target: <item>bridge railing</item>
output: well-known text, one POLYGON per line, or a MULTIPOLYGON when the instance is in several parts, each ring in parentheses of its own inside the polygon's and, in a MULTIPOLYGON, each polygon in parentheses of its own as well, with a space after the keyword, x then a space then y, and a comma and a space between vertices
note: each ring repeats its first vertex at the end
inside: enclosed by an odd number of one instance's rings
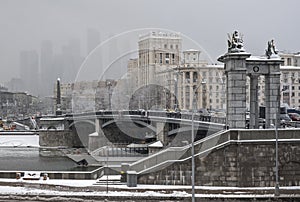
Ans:
POLYGON ((124 145, 121 145, 117 146, 105 146, 91 152, 91 155, 97 157, 138 157, 144 157, 148 156, 149 150, 148 152, 148 148, 144 147, 127 147, 124 145))
MULTIPOLYGON (((173 162, 178 160, 184 158, 190 149, 191 148, 191 144, 181 147, 170 147, 157 153, 150 156, 134 163, 130 165, 130 170, 133 170, 140 174, 150 171, 152 172, 163 168, 169 165, 169 164, 165 162, 173 162)), ((194 143, 195 149, 198 148, 205 148, 214 144, 218 144, 220 137, 224 132, 225 131, 221 131, 214 134, 200 140, 194 143), (203 142, 210 142, 210 144, 205 145, 201 145, 204 143, 203 142)), ((224 141, 228 139, 229 138, 225 138, 224 141)))
MULTIPOLYGON (((68 114, 65 116, 69 118, 71 117, 75 118, 91 116, 102 117, 110 117, 108 118, 127 116, 135 116, 143 118, 156 117, 160 117, 178 119, 183 119, 192 120, 192 113, 190 112, 171 112, 167 111, 151 110, 111 110, 113 111, 105 110, 100 110, 100 111, 75 114, 71 115, 72 114, 68 114)), ((194 120, 196 121, 211 122, 216 123, 225 124, 227 118, 223 117, 211 116, 212 115, 198 113, 194 113, 194 120)))

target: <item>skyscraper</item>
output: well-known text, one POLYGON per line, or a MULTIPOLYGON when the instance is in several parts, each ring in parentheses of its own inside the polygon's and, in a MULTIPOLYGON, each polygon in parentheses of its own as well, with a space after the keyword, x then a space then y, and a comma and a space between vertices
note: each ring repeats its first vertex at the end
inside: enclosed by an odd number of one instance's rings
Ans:
POLYGON ((101 41, 100 37, 100 33, 99 31, 95 29, 89 28, 87 31, 87 54, 89 54, 93 49, 99 45, 101 41))
POLYGON ((53 62, 53 46, 51 41, 47 40, 43 41, 42 42, 41 47, 40 66, 40 85, 42 89, 40 90, 40 94, 43 95, 48 95, 52 94, 53 90, 53 84, 55 83, 56 79, 56 77, 52 68, 53 62))
POLYGON ((83 60, 83 57, 81 56, 80 41, 79 39, 71 39, 73 40, 69 40, 67 45, 63 46, 62 51, 62 56, 63 70, 64 70, 63 74, 62 79, 67 82, 74 82, 75 79, 81 64, 83 60))
POLYGON ((38 72, 39 62, 38 53, 35 51, 21 51, 20 54, 20 73, 21 81, 22 79, 24 85, 22 90, 21 88, 21 90, 30 92, 32 94, 37 94, 39 89, 38 88, 38 72))

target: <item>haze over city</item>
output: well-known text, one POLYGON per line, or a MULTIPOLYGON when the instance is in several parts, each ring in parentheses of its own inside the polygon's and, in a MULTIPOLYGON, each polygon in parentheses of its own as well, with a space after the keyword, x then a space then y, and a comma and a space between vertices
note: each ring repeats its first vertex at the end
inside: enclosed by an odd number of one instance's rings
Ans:
MULTIPOLYGON (((51 0, 2 0, 0 10, 1 39, 0 44, 0 64, 1 70, 0 83, 8 82, 13 78, 25 77, 20 70, 25 68, 20 65, 20 52, 25 51, 32 51, 37 55, 39 66, 35 72, 26 73, 28 78, 37 76, 39 80, 50 82, 56 77, 61 77, 68 82, 74 81, 80 65, 91 50, 88 46, 88 29, 100 34, 94 43, 100 43, 115 35, 133 30, 147 28, 146 33, 153 28, 159 28, 178 32, 200 44, 206 51, 213 62, 217 62, 217 57, 226 51, 226 42, 227 34, 237 29, 244 35, 245 46, 246 50, 258 55, 264 54, 265 44, 269 39, 274 38, 278 49, 290 52, 298 52, 299 43, 295 42, 298 37, 299 28, 297 25, 299 2, 295 0, 282 1, 276 0, 259 1, 259 0, 241 2, 237 0, 221 1, 222 0, 204 1, 190 0, 186 1, 172 0, 161 1, 157 0, 152 1, 138 0, 114 1, 92 0, 67 0, 63 1, 51 0), (56 64, 48 67, 42 67, 41 48, 46 42, 54 57, 60 58, 56 64), (57 70, 58 73, 47 79, 47 74, 57 70), (61 66, 69 66, 64 69, 61 66), (46 68, 49 70, 41 70, 46 68)), ((123 40, 115 40, 113 45, 107 44, 110 53, 101 57, 112 58, 112 54, 119 55, 118 50, 122 49, 122 44, 125 46, 137 47, 138 31, 126 38, 126 46, 123 40)), ((90 68, 82 79, 87 80, 99 79, 101 74, 94 74, 94 72, 104 71, 100 63, 90 68)), ((121 72, 126 72, 126 65, 121 66, 121 72)))

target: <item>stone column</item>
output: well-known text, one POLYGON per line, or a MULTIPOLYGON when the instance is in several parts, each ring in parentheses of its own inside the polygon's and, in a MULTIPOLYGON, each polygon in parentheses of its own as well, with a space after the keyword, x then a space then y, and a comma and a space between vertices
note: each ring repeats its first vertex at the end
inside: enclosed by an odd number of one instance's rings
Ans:
POLYGON ((242 52, 238 52, 234 53, 228 53, 223 56, 221 56, 218 60, 225 63, 225 70, 227 82, 227 123, 230 128, 245 128, 246 124, 246 58, 250 57, 250 53, 242 52))
POLYGON ((182 87, 183 95, 183 107, 181 108, 186 109, 187 109, 186 106, 186 74, 185 76, 186 72, 184 70, 183 73, 183 78, 182 82, 183 88, 182 87))
POLYGON ((189 84, 190 90, 190 95, 189 102, 190 100, 189 107, 189 108, 193 110, 193 101, 194 95, 193 88, 192 75, 193 77, 192 71, 189 72, 190 78, 189 84))
POLYGON ((248 128, 253 129, 260 127, 259 126, 259 120, 258 103, 258 75, 250 75, 250 127, 248 128))
POLYGON ((164 145, 166 141, 167 131, 168 133, 167 127, 168 127, 167 123, 161 122, 157 122, 156 125, 156 135, 157 139, 156 137, 157 140, 162 142, 164 145))
POLYGON ((280 72, 274 72, 276 73, 272 73, 265 76, 265 86, 266 114, 266 128, 271 128, 271 125, 275 126, 276 122, 278 125, 276 126, 279 126, 280 114, 280 72))

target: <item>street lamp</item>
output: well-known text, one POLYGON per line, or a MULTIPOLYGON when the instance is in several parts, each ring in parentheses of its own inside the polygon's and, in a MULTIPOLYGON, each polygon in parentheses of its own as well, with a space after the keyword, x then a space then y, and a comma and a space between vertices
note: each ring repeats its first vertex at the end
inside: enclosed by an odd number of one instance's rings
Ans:
MULTIPOLYGON (((192 181, 192 202, 195 202, 195 156, 194 141, 195 137, 194 130, 194 117, 196 110, 197 106, 196 108, 195 96, 193 96, 192 107, 192 128, 191 139, 192 143, 191 147, 192 163, 192 181)), ((200 86, 202 86, 202 88, 205 88, 206 84, 206 81, 202 80, 201 85, 197 86, 197 88, 193 89, 193 94, 197 91, 200 86)))
POLYGON ((194 147, 194 99, 193 101, 192 118, 192 135, 191 135, 192 146, 191 150, 192 149, 191 153, 192 157, 192 202, 195 202, 195 164, 194 147))
MULTIPOLYGON (((276 110, 275 119, 275 134, 276 138, 275 149, 275 162, 276 160, 275 167, 275 173, 276 177, 275 182, 276 180, 275 185, 275 196, 279 196, 280 195, 279 190, 279 180, 278 165, 279 161, 278 163, 278 114, 280 106, 277 106, 276 110)), ((280 94, 280 85, 278 90, 279 92, 279 96, 280 94)))

